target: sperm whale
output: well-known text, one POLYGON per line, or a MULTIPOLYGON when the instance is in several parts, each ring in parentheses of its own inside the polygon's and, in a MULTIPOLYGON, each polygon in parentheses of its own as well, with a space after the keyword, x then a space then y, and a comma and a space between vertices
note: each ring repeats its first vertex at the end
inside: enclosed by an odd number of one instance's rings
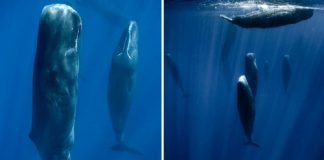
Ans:
POLYGON ((298 23, 298 22, 309 19, 313 16, 313 9, 309 8, 295 6, 291 5, 283 6, 269 6, 271 5, 259 10, 251 12, 247 14, 239 15, 231 17, 229 17, 225 15, 221 15, 219 16, 223 18, 234 24, 235 24, 243 28, 267 28, 283 26, 285 25, 298 23))
POLYGON ((290 56, 288 55, 284 55, 282 63, 282 70, 283 84, 285 91, 287 91, 289 86, 289 83, 291 78, 291 74, 292 70, 291 72, 290 56))
POLYGON ((250 87, 252 91, 253 97, 255 98, 257 90, 258 82, 258 68, 256 62, 256 58, 255 53, 247 53, 245 57, 245 74, 250 87))
POLYGON ((179 87, 183 95, 183 96, 188 97, 189 95, 189 93, 185 90, 182 80, 181 75, 177 66, 171 55, 172 54, 167 53, 166 55, 165 53, 165 62, 168 69, 169 67, 169 70, 174 80, 179 87))
POLYGON ((131 21, 124 31, 121 37, 118 45, 115 51, 112 56, 111 66, 109 75, 108 90, 108 107, 111 119, 114 132, 116 136, 117 144, 112 146, 111 149, 115 151, 125 151, 129 153, 140 155, 143 154, 138 151, 126 145, 124 138, 124 132, 126 124, 128 118, 128 114, 131 108, 132 103, 133 91, 133 86, 135 78, 136 72, 136 68, 138 60, 138 29, 136 21, 131 21))
POLYGON ((33 97, 32 126, 29 136, 35 145, 40 155, 43 160, 71 160, 70 150, 74 142, 74 132, 75 112, 77 100, 77 81, 79 69, 79 64, 78 45, 81 28, 81 19, 78 13, 72 7, 62 4, 54 4, 43 7, 39 25, 36 56, 34 61, 33 84, 33 97))
POLYGON ((238 111, 241 123, 243 127, 244 132, 247 139, 247 142, 244 144, 249 144, 258 147, 260 146, 252 140, 252 135, 254 127, 255 115, 255 109, 252 91, 246 78, 243 74, 241 77, 240 75, 237 85, 237 103, 238 111))

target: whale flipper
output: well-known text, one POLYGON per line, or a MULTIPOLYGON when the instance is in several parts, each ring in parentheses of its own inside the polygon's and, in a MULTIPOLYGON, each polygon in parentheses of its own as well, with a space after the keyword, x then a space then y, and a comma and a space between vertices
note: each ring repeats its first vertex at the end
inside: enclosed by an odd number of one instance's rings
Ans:
POLYGON ((124 143, 119 143, 117 144, 116 144, 110 147, 111 150, 119 152, 125 152, 136 155, 142 156, 144 154, 136 149, 130 147, 124 143))
POLYGON ((231 18, 225 15, 222 14, 218 16, 220 16, 220 17, 225 19, 229 21, 233 21, 233 18, 231 18))

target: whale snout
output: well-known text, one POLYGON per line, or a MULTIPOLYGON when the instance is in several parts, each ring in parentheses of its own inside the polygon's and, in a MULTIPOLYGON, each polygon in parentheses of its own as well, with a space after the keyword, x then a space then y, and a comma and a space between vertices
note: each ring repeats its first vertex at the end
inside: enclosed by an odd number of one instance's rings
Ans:
POLYGON ((138 30, 137 22, 135 21, 130 21, 128 28, 129 34, 131 37, 131 39, 136 38, 137 38, 137 34, 138 30))
POLYGON ((119 45, 118 45, 116 50, 115 53, 116 58, 120 58, 124 59, 128 61, 130 60, 132 61, 136 61, 138 52, 138 47, 137 43, 138 37, 138 27, 136 22, 134 21, 130 21, 128 25, 125 29, 120 39, 119 45))
POLYGON ((128 33, 127 37, 128 35, 127 41, 128 39, 127 45, 128 43, 126 50, 126 52, 129 58, 132 59, 136 59, 137 57, 137 48, 138 32, 138 27, 136 22, 134 21, 130 21, 128 28, 128 33))
POLYGON ((246 61, 251 61, 252 63, 255 59, 255 53, 248 53, 246 56, 246 61))
POLYGON ((125 66, 126 68, 130 67, 131 68, 135 66, 136 66, 138 57, 138 27, 136 22, 134 21, 130 21, 128 25, 125 28, 123 32, 118 45, 113 55, 113 62, 117 64, 125 66))

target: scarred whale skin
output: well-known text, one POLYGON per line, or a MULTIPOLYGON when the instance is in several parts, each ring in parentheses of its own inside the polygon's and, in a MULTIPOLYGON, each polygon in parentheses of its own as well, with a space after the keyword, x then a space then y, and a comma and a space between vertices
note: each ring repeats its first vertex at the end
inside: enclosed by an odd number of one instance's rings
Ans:
POLYGON ((117 144, 112 146, 111 149, 115 151, 124 151, 135 154, 141 154, 141 153, 132 148, 128 147, 124 141, 124 132, 130 109, 131 109, 133 93, 133 86, 135 78, 138 59, 138 29, 136 21, 131 21, 124 31, 121 37, 118 45, 115 51, 112 56, 112 58, 109 76, 108 89, 108 107, 111 119, 114 132, 116 136, 117 144))
POLYGON ((243 74, 242 76, 240 76, 238 81, 237 84, 237 103, 238 111, 241 123, 243 127, 244 132, 248 141, 245 144, 255 145, 253 146, 259 147, 259 145, 255 143, 252 139, 252 135, 254 126, 255 114, 255 110, 253 94, 246 78, 243 74))
POLYGON ((81 29, 81 19, 78 13, 72 7, 62 4, 53 4, 44 7, 42 11, 39 26, 37 45, 37 49, 34 63, 33 82, 33 100, 32 125, 29 137, 35 145, 40 155, 43 160, 71 160, 70 151, 74 141, 74 133, 75 111, 77 99, 77 80, 79 68, 78 42, 81 29))
POLYGON ((233 23, 241 27, 246 28, 264 28, 277 27, 285 25, 297 23, 304 20, 311 18, 313 15, 313 9, 307 8, 295 8, 281 9, 275 8, 277 9, 273 9, 256 11, 243 15, 233 16, 235 17, 229 17, 224 15, 220 15, 220 17, 224 18, 233 23))

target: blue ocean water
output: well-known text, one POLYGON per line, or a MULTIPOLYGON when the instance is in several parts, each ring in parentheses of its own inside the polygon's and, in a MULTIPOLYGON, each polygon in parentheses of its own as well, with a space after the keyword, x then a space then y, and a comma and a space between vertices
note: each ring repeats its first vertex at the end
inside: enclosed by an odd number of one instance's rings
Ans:
MULTIPOLYGON (((191 95, 184 98, 169 69, 165 69, 165 155, 165 159, 208 160, 283 160, 289 159, 298 160, 324 160, 324 75, 323 71, 324 67, 324 12, 316 9, 312 18, 299 23, 275 28, 261 29, 243 29, 219 17, 220 14, 234 15, 233 8, 226 7, 211 3, 207 4, 178 2, 166 3, 165 10, 165 53, 170 53, 178 67, 185 89, 191 95), (259 74, 259 84, 255 100, 256 114, 254 127, 253 138, 261 147, 259 148, 243 144, 246 140, 239 117, 237 109, 236 84, 240 75, 244 74, 244 56, 250 52, 255 53, 259 74), (287 92, 283 85, 282 61, 285 54, 289 54, 292 73, 287 92)), ((317 8, 323 8, 319 4, 317 8)))
POLYGON ((80 13, 82 20, 82 29, 80 43, 80 65, 78 99, 75 127, 75 143, 72 150, 72 159, 84 160, 97 159, 95 160, 118 159, 128 160, 143 159, 149 160, 160 159, 161 155, 161 27, 161 2, 153 0, 140 1, 130 0, 119 1, 115 0, 67 0, 63 1, 47 0, 35 0, 31 1, 17 0, 13 1, 3 0, 0 3, 0 46, 1 50, 0 67, 0 159, 5 160, 36 160, 40 159, 35 146, 28 137, 31 125, 32 103, 32 84, 33 66, 37 39, 39 18, 43 7, 48 4, 57 3, 67 3, 80 13), (111 151, 109 147, 116 143, 109 116, 107 105, 107 87, 112 53, 117 45, 123 30, 131 19, 137 21, 139 30, 139 59, 134 89, 134 97, 125 132, 125 140, 128 145, 141 151, 144 155, 139 156, 111 151))

